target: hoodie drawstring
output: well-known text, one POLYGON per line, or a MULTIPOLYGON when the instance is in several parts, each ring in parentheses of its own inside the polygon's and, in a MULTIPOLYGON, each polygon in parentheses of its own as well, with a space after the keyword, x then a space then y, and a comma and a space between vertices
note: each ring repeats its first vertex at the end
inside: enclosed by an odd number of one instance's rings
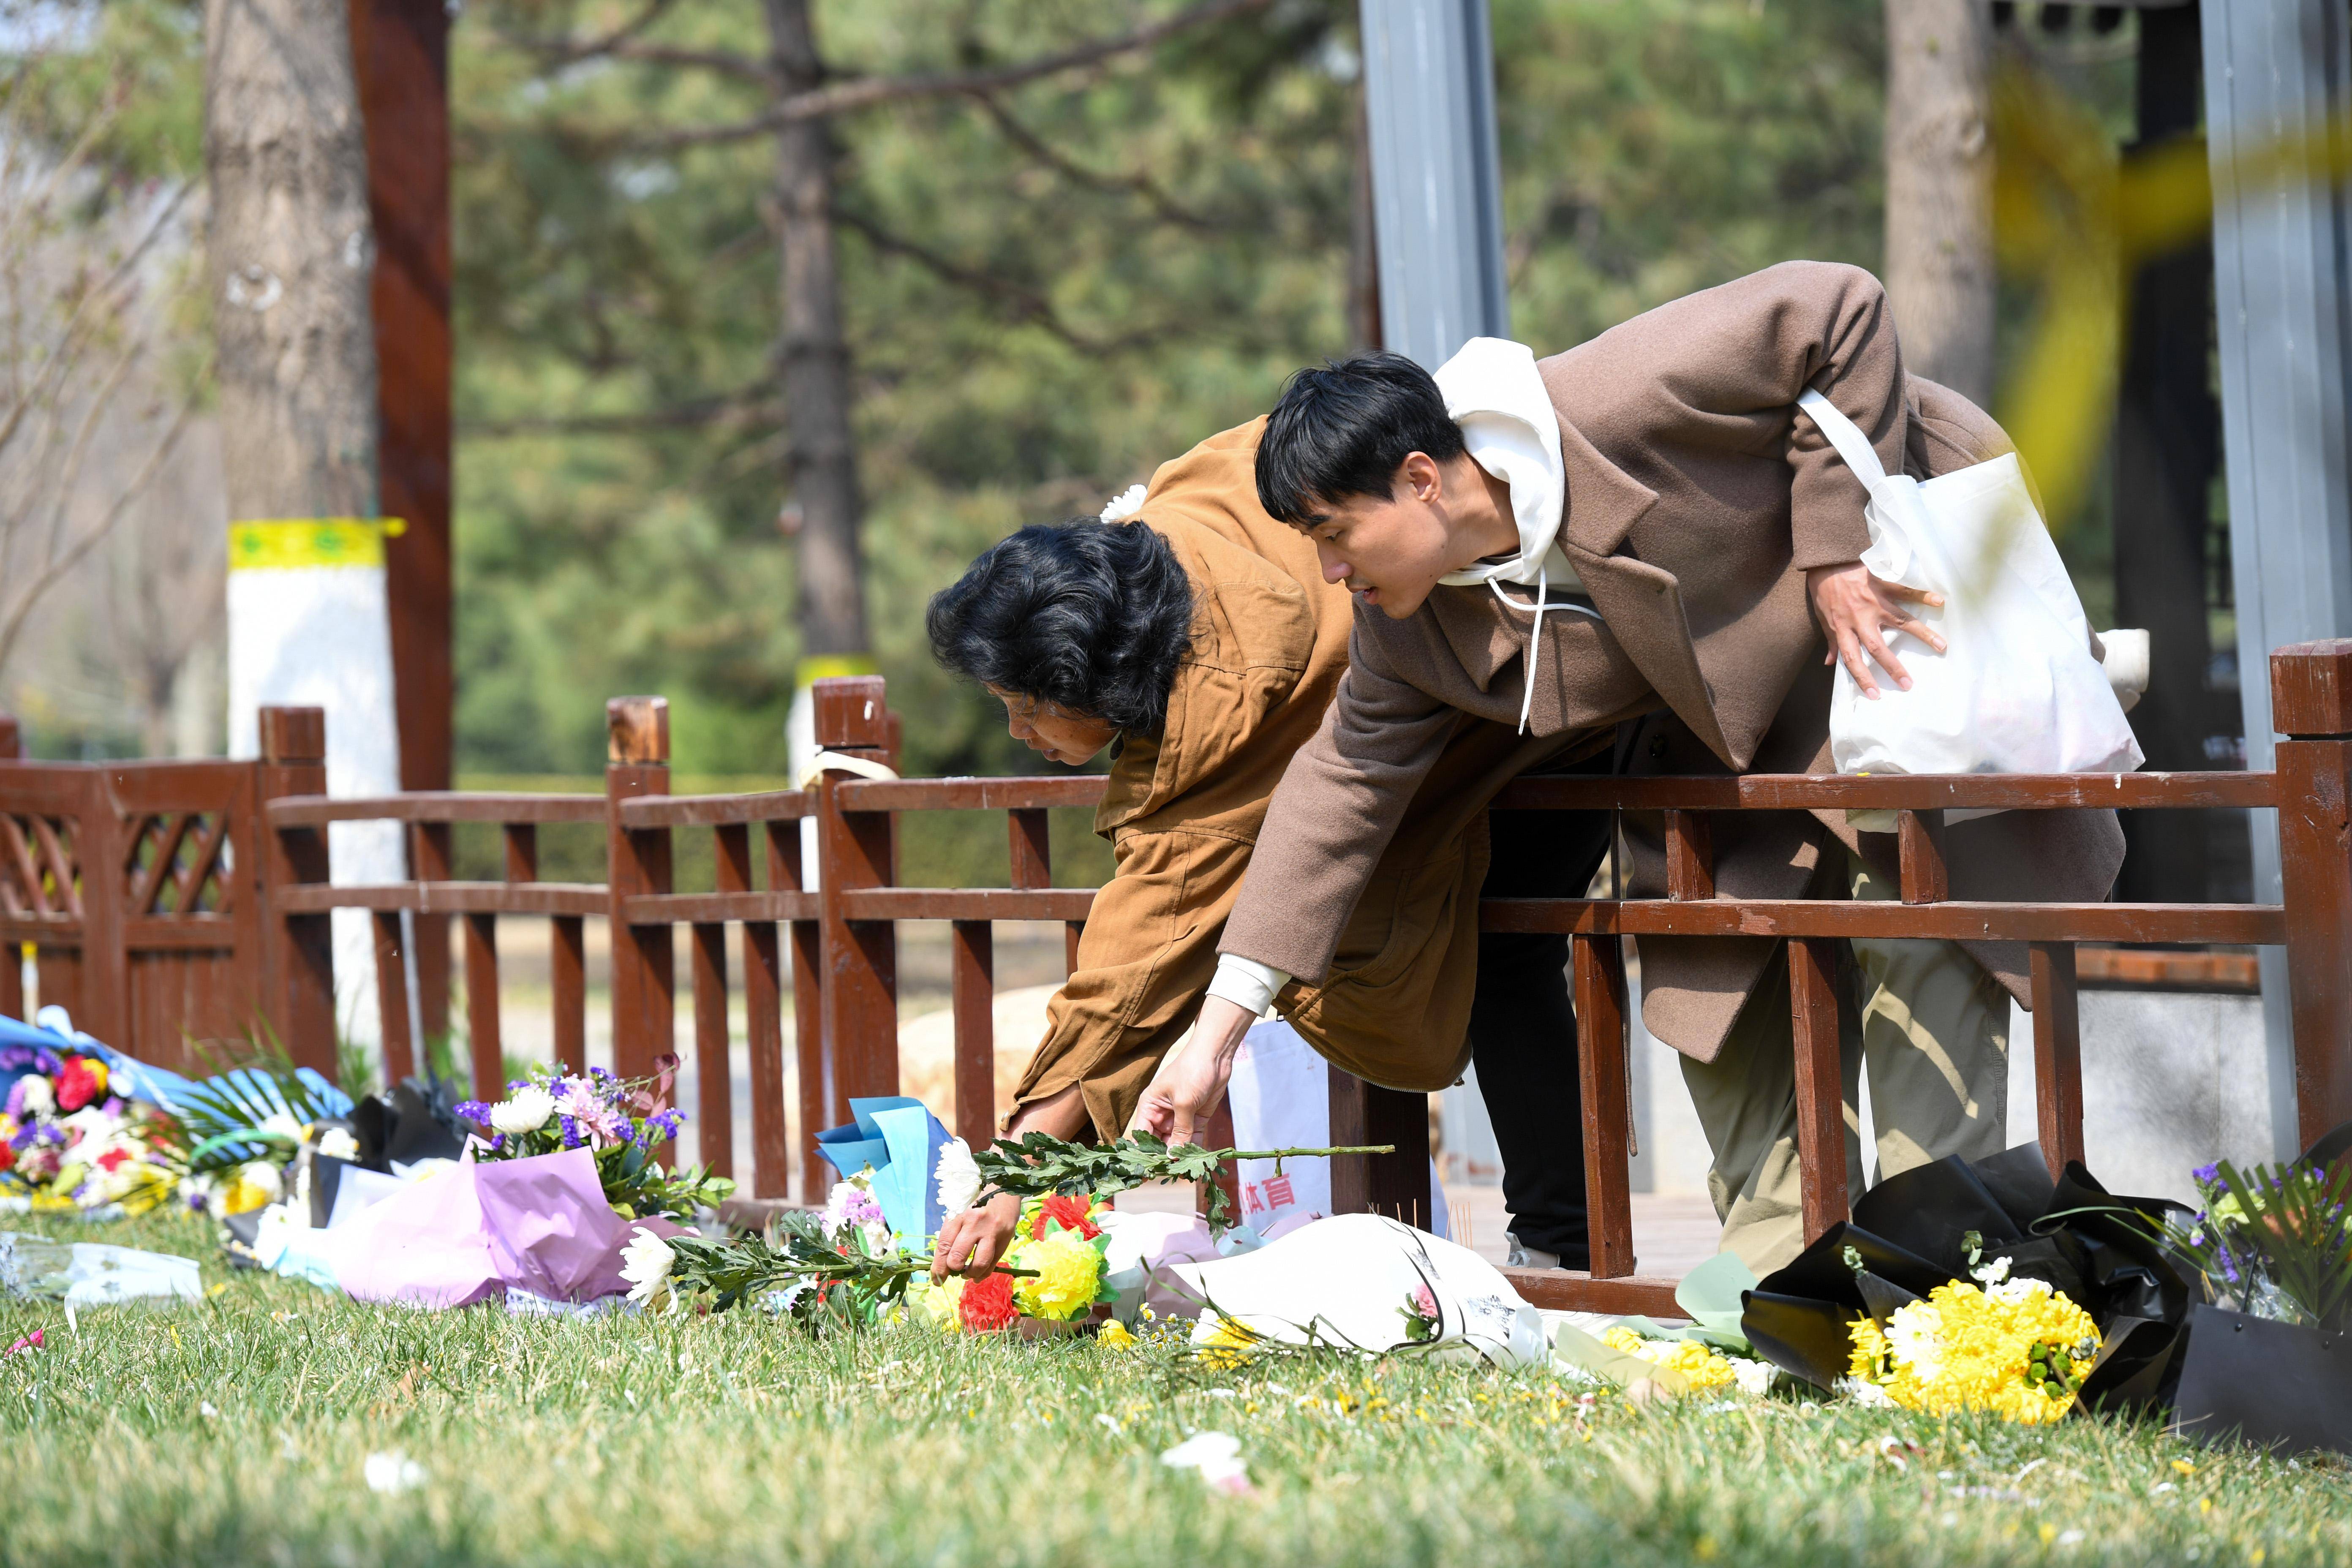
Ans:
MULTIPOLYGON (((1531 710, 1532 694, 1539 661, 1542 620, 1547 607, 1548 573, 1539 563, 1536 595, 1532 605, 1523 605, 1507 597, 1498 578, 1487 578, 1487 584, 1498 600, 1511 610, 1533 610, 1533 622, 1524 668, 1522 709, 1518 723, 1518 733, 1527 733, 1531 710)), ((1559 607, 1601 619, 1598 613, 1575 605, 1564 605, 1559 607)))

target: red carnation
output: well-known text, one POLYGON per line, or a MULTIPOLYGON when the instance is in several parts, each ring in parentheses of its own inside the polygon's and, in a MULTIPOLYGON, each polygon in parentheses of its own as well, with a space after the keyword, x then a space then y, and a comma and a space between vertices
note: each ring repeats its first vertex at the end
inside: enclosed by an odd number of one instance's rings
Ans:
POLYGON ((959 1318, 965 1331, 975 1332, 997 1331, 1011 1327, 1019 1315, 1013 1300, 1013 1281, 1009 1274, 992 1273, 979 1280, 967 1282, 959 1299, 959 1318))
POLYGON ((0 1140, 0 1173, 5 1173, 16 1163, 16 1152, 11 1143, 4 1140, 0 1140))
POLYGON ((89 1058, 75 1057, 68 1060, 54 1079, 55 1099, 60 1110, 67 1113, 78 1111, 91 1103, 104 1089, 105 1079, 102 1069, 89 1058))
POLYGON ((1084 1239, 1093 1239, 1101 1234, 1100 1227, 1088 1217, 1089 1200, 1083 1197, 1056 1194, 1046 1197, 1031 1227, 1031 1239, 1044 1239, 1045 1223, 1050 1220, 1084 1239))
POLYGON ((98 1157, 97 1163, 102 1171, 110 1173, 132 1157, 129 1151, 118 1148, 108 1151, 98 1157))

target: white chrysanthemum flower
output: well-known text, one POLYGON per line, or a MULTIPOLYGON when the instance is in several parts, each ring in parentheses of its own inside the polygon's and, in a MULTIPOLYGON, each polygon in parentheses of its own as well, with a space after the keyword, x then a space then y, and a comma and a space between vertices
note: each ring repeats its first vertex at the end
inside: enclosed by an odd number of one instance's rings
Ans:
POLYGON ((47 1078, 35 1072, 20 1079, 23 1112, 27 1120, 47 1116, 54 1110, 55 1103, 52 1086, 47 1078))
POLYGON ((1922 1382, 1931 1381, 1940 1373, 1942 1323, 1938 1309, 1922 1300, 1906 1304, 1891 1314, 1885 1327, 1885 1336, 1896 1364, 1910 1368, 1922 1382))
POLYGON ((648 1302, 667 1288, 667 1282, 676 1260, 676 1253, 666 1241, 643 1226, 634 1229, 631 1240, 624 1247, 621 1277, 631 1284, 626 1299, 633 1302, 648 1302))
POLYGON ((1737 1384, 1743 1393, 1759 1397, 1768 1394, 1777 1370, 1771 1363, 1765 1361, 1735 1356, 1726 1356, 1733 1369, 1737 1384))
POLYGON ((1138 482, 1103 507, 1099 515, 1101 521, 1106 523, 1117 523, 1135 516, 1139 512, 1147 495, 1147 486, 1138 482))
POLYGON ((1990 1299, 2013 1307, 2050 1295, 2053 1289, 2047 1281, 2030 1278, 2019 1278, 1986 1287, 1986 1295, 1990 1299))
POLYGON ((304 1141, 307 1133, 307 1126, 287 1112, 281 1111, 270 1115, 258 1124, 257 1131, 281 1137, 298 1145, 304 1141))
POLYGON ((935 1171, 936 1192, 944 1215, 950 1215, 963 1212, 972 1205, 982 1184, 982 1177, 969 1145, 960 1138, 955 1138, 940 1149, 935 1171))
POLYGON ((277 1165, 267 1160, 252 1162, 241 1168, 238 1179, 262 1193, 269 1202, 275 1202, 285 1195, 282 1173, 277 1165))
POLYGON ((2005 1255, 1970 1270, 1972 1277, 1987 1289, 2000 1284, 2009 1278, 2012 1260, 2005 1255))
POLYGON ((538 1084, 529 1084, 518 1089, 506 1100, 491 1108, 490 1120, 494 1131, 503 1135, 515 1136, 532 1131, 542 1126, 555 1112, 555 1103, 551 1095, 538 1084))
POLYGON ((349 1161, 358 1160, 361 1147, 352 1132, 343 1128, 330 1128, 322 1134, 317 1145, 319 1153, 329 1158, 349 1161))

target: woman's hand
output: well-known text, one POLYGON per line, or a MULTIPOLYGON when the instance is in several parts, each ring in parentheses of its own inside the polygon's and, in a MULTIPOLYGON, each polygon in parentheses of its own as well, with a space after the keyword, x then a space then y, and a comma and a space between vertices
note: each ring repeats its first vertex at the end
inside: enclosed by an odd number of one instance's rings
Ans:
POLYGON ((998 1262, 1013 1239, 1023 1204, 1018 1194, 999 1194, 985 1204, 949 1216, 943 1224, 935 1244, 929 1279, 935 1284, 941 1282, 951 1273, 961 1273, 973 1278, 984 1277, 998 1262))
POLYGON ((1944 602, 1941 595, 1878 579, 1859 561, 1844 564, 1807 569, 1807 588, 1812 609, 1830 646, 1824 663, 1843 660, 1864 695, 1874 700, 1882 695, 1864 657, 1866 653, 1904 690, 1913 684, 1900 661, 1886 647, 1881 633, 1888 628, 1912 635, 1939 653, 1947 648, 1944 637, 1915 616, 1907 606, 1913 603, 1939 607, 1944 602))
POLYGON ((1224 1094, 1243 1036, 1257 1017, 1226 998, 1212 995, 1204 999, 1192 1037, 1170 1058, 1143 1096, 1132 1125, 1177 1145, 1192 1143, 1197 1127, 1215 1110, 1224 1094))

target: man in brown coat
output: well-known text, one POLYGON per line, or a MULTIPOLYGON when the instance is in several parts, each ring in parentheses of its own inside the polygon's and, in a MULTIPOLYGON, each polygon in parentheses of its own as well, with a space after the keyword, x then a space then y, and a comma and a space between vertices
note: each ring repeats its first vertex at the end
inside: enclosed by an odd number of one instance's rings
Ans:
MULTIPOLYGON (((1539 364, 1517 346, 1481 339, 1445 368, 1448 388, 1392 355, 1300 374, 1271 417, 1257 469, 1265 507, 1314 538, 1328 576, 1359 592, 1348 672, 1321 730, 1291 763, 1271 805, 1191 1046, 1169 1062, 1141 1108, 1143 1124, 1181 1138, 1218 1100, 1241 1035, 1270 999, 1298 1023, 1318 1006, 1294 976, 1339 983, 1351 921, 1405 825, 1444 798, 1451 817, 1484 807, 1500 779, 1457 764, 1464 738, 1507 725, 1559 752, 1570 736, 1597 752, 1619 725, 1639 721, 1627 760, 1633 772, 1827 772, 1828 658, 1842 658, 1867 695, 1907 681, 1887 633, 1941 649, 1909 591, 1876 581, 1863 566, 1864 492, 1795 402, 1817 387, 1868 437, 1888 470, 1930 478, 2009 449, 1997 426, 1963 398, 1906 373, 1883 289, 1865 271, 1792 262, 1664 306, 1539 364)), ((1794 1124, 1782 944, 1766 938, 1643 939, 1644 1022, 1680 1052, 1716 1156, 1716 1196, 1731 1246, 1761 1272, 1798 1245, 1794 1124)), ((1847 1079, 1856 1079, 1869 1023, 1882 1174, 1948 1153, 1987 1154, 2003 1142, 2006 1007, 1993 982, 2022 996, 2024 955, 2018 944, 1969 944, 1969 973, 1948 943, 1858 944, 1847 1079), (1943 997, 1943 1023, 1923 1022, 1921 989, 1943 997)), ((2123 852, 2112 812, 2009 813, 1954 827, 1948 853, 1956 899, 2103 899, 2123 852)), ((1725 814, 1715 829, 1718 897, 1885 896, 1885 847, 1857 837, 1837 814, 1725 814)), ((1434 1030, 1419 1063, 1387 1053, 1366 1076, 1402 1089, 1437 1088, 1459 1061, 1434 1030)), ((1632 821, 1633 889, 1654 893, 1664 880, 1655 826, 1632 821)), ((1412 861, 1402 874, 1461 889, 1442 866, 1412 861)))

